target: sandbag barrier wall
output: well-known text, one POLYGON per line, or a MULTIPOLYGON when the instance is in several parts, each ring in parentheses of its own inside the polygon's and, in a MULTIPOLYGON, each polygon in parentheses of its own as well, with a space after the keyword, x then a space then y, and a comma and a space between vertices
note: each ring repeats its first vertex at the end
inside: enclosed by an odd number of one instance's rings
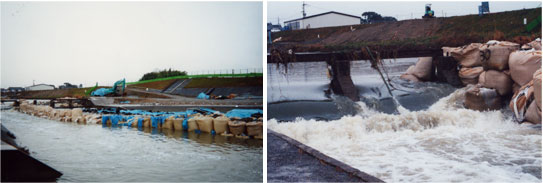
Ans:
MULTIPOLYGON (((456 61, 459 68, 458 76, 464 86, 467 86, 464 104, 466 108, 479 111, 498 110, 508 103, 510 109, 514 112, 514 117, 517 122, 528 122, 537 124, 541 124, 541 41, 538 37, 538 39, 524 45, 522 47, 518 44, 510 42, 493 40, 486 43, 474 43, 460 47, 443 47, 443 53, 445 57, 451 57, 456 61)), ((424 81, 428 81, 428 76, 432 74, 430 57, 423 57, 413 66, 411 66, 401 78, 415 82, 424 81)))
MULTIPOLYGON (((263 126, 262 117, 251 117, 252 114, 260 110, 234 109, 226 114, 220 114, 215 111, 203 109, 203 112, 208 114, 204 115, 193 110, 188 110, 184 112, 177 112, 173 114, 169 114, 165 112, 144 112, 135 110, 133 111, 123 111, 123 113, 143 114, 141 115, 107 115, 87 113, 83 113, 83 110, 79 108, 71 109, 55 109, 49 106, 45 106, 29 104, 28 101, 22 101, 18 108, 20 112, 34 116, 64 122, 71 122, 81 124, 101 124, 105 126, 123 126, 143 128, 171 129, 176 130, 194 131, 197 133, 203 133, 218 134, 226 136, 235 136, 241 138, 248 138, 263 139, 263 126)), ((113 112, 105 110, 97 112, 113 112)))

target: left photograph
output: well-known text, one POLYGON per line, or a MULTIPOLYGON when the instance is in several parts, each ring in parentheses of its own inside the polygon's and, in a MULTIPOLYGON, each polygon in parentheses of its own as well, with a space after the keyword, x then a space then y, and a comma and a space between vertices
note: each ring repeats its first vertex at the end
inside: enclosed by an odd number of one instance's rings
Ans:
POLYGON ((1 2, 1 110, 0 114, 2 150, 1 155, 1 182, 21 181, 30 182, 44 181, 75 182, 91 181, 106 182, 208 182, 212 181, 235 182, 263 182, 263 38, 263 2, 1 2))

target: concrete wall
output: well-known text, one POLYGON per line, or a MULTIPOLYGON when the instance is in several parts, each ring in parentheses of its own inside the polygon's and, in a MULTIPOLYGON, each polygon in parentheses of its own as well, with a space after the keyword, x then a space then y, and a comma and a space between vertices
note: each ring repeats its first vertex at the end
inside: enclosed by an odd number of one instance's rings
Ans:
POLYGON ((323 15, 299 20, 298 21, 300 25, 299 29, 314 28, 327 27, 340 26, 351 25, 360 24, 360 20, 361 19, 348 16, 341 15, 333 13, 323 15))

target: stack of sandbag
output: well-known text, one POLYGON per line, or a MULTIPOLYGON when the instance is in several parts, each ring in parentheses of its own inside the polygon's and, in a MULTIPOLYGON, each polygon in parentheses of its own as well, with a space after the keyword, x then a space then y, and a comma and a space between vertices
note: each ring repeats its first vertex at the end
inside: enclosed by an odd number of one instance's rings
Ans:
POLYGON ((538 38, 537 39, 529 43, 524 44, 522 47, 523 50, 530 50, 532 49, 537 50, 541 50, 541 40, 542 39, 538 38))
POLYGON ((495 110, 501 109, 502 103, 502 97, 498 94, 497 90, 493 89, 485 88, 480 85, 472 85, 466 92, 464 104, 465 107, 469 109, 476 110, 480 111, 495 110))
POLYGON ((230 118, 221 115, 221 116, 218 117, 213 119, 213 126, 216 133, 219 134, 227 133, 228 131, 228 122, 230 122, 230 118))
POLYGON ((509 106, 513 112, 516 121, 519 122, 524 122, 524 121, 537 124, 541 124, 541 78, 541 69, 538 69, 532 76, 532 80, 520 88, 513 96, 510 102, 509 106))
POLYGON ((415 82, 424 81, 428 81, 432 79, 432 57, 420 57, 417 62, 414 66, 410 66, 406 72, 400 76, 400 78, 415 82))
POLYGON ((464 85, 473 84, 477 84, 479 75, 485 70, 481 67, 483 58, 480 49, 485 46, 480 43, 474 43, 460 47, 442 47, 445 56, 451 56, 457 61, 461 68, 459 72, 459 76, 461 80, 464 85))

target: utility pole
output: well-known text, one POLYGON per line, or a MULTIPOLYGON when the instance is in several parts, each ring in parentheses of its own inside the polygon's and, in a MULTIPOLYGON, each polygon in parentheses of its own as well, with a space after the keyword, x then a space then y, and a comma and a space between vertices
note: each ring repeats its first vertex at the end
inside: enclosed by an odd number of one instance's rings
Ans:
POLYGON ((302 10, 303 16, 304 19, 306 16, 305 10, 305 6, 308 5, 304 2, 306 1, 303 1, 302 8, 303 12, 302 10))

